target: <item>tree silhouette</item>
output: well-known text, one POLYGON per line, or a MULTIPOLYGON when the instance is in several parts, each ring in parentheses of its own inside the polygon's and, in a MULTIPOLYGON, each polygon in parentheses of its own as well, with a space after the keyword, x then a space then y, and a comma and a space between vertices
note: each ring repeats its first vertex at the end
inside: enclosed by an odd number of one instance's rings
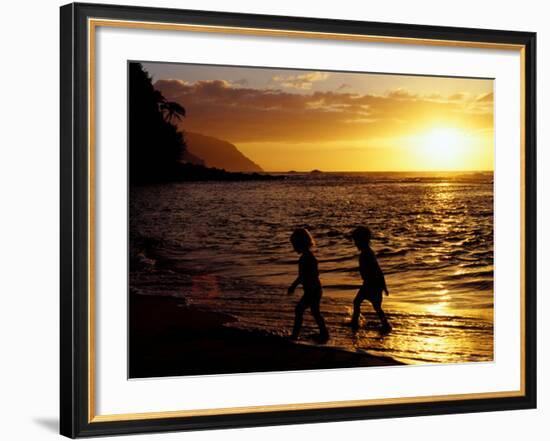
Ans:
POLYGON ((163 114, 166 121, 171 123, 173 119, 181 120, 185 115, 185 110, 180 104, 176 102, 171 102, 165 101, 160 104, 160 108, 163 114))
POLYGON ((129 64, 129 143, 130 181, 132 185, 177 181, 225 181, 266 180, 282 178, 254 173, 229 172, 223 169, 212 168, 189 163, 183 163, 181 159, 186 149, 184 136, 173 122, 185 117, 186 111, 179 103, 167 101, 163 95, 153 87, 151 77, 140 63, 133 62, 129 64))
POLYGON ((186 147, 183 135, 172 122, 175 119, 179 120, 185 116, 185 110, 180 104, 167 101, 162 94, 153 87, 151 77, 143 68, 142 64, 131 62, 129 66, 129 145, 130 167, 130 182, 134 184, 169 181, 177 179, 181 172, 180 158, 186 147))

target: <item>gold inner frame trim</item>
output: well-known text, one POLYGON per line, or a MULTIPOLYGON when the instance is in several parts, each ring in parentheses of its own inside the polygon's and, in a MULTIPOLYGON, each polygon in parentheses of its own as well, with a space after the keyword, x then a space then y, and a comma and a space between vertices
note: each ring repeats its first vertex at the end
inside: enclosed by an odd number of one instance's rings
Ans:
POLYGON ((525 46, 518 44, 431 39, 333 33, 223 26, 114 20, 89 18, 88 23, 88 157, 89 164, 88 195, 88 372, 88 423, 205 416, 284 411, 340 408, 396 404, 404 404, 497 398, 520 397, 525 395, 525 200, 525 46), (253 406, 225 408, 151 412, 102 415, 96 415, 95 357, 96 353, 95 334, 95 179, 95 71, 96 63, 95 40, 97 27, 106 27, 174 31, 233 34, 266 37, 306 38, 393 44, 408 44, 426 46, 458 47, 518 51, 520 55, 520 165, 521 171, 520 194, 521 222, 520 243, 521 257, 520 280, 520 390, 477 393, 356 400, 253 406))
POLYGON ((524 395, 519 391, 507 391, 503 392, 468 394, 459 394, 449 395, 408 397, 359 400, 290 404, 282 405, 252 406, 229 408, 170 411, 138 413, 103 415, 97 415, 90 422, 105 422, 127 420, 138 420, 201 416, 226 415, 246 413, 255 413, 296 410, 305 410, 326 409, 346 407, 359 407, 367 405, 375 405, 398 404, 454 401, 464 399, 474 399, 521 396, 524 395))

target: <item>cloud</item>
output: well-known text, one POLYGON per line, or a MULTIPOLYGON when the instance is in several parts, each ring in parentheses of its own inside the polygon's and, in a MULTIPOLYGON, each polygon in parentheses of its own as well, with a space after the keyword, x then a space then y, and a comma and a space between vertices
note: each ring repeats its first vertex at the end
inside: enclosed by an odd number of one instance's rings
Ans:
POLYGON ((493 102, 494 98, 494 94, 493 92, 489 92, 487 93, 481 94, 476 97, 476 101, 479 102, 493 102))
POLYGON ((414 93, 406 89, 402 88, 396 88, 398 89, 393 89, 386 92, 386 96, 393 99, 400 100, 423 100, 437 102, 462 101, 468 99, 468 94, 464 92, 457 92, 446 96, 439 93, 422 94, 414 93))
POLYGON ((454 101, 461 101, 467 98, 467 94, 463 92, 459 92, 457 93, 451 94, 448 98, 449 100, 454 101))
POLYGON ((416 99, 417 95, 403 88, 399 88, 391 90, 390 91, 386 93, 388 97, 393 99, 402 100, 407 100, 416 99))
MULTIPOLYGON (((239 87, 225 80, 212 80, 190 83, 174 80, 159 80, 154 85, 167 99, 179 102, 187 110, 187 116, 180 124, 183 129, 218 137, 233 142, 322 142, 363 139, 387 136, 392 133, 412 133, 428 121, 441 121, 475 129, 492 128, 493 123, 492 106, 466 97, 461 101, 441 96, 423 96, 404 89, 394 89, 383 95, 348 93, 327 91, 305 93, 285 88, 256 89, 248 87, 239 87)), ((292 81, 320 80, 321 76, 308 76, 294 75, 292 81)))
POLYGON ((304 74, 296 75, 283 75, 273 76, 271 80, 279 85, 279 86, 284 88, 310 90, 314 82, 322 81, 326 80, 329 76, 329 74, 325 72, 309 72, 304 74))
POLYGON ((154 84, 161 83, 163 87, 162 92, 165 96, 170 96, 174 97, 184 88, 190 83, 186 81, 178 79, 167 79, 165 80, 159 80, 154 84))
POLYGON ((236 80, 232 82, 233 84, 244 87, 244 86, 248 86, 249 82, 247 79, 243 78, 242 79, 236 80))

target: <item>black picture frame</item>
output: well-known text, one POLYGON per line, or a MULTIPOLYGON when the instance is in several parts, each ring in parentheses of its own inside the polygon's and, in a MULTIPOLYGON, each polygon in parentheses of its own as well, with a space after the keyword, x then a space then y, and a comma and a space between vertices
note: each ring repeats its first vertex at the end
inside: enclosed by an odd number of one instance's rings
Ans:
POLYGON ((366 419, 534 408, 536 404, 536 33, 416 25, 260 15, 74 3, 60 8, 60 90, 60 137, 61 141, 60 168, 60 251, 61 255, 60 270, 60 367, 60 433, 68 437, 76 437, 187 430, 226 428, 366 419), (497 396, 489 398, 439 400, 431 402, 346 406, 318 409, 289 410, 200 416, 166 417, 109 421, 96 420, 90 408, 89 285, 89 225, 89 188, 88 137, 89 133, 88 68, 88 44, 87 23, 89 18, 236 27, 354 35, 370 35, 459 42, 478 42, 521 46, 524 59, 524 219, 524 358, 524 393, 520 396, 497 396))

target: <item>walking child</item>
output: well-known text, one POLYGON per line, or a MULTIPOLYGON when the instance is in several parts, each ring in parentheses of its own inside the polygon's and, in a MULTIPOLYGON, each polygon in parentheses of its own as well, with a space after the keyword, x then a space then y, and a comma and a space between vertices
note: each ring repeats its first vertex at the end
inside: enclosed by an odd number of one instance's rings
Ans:
POLYGON ((360 226, 355 229, 352 234, 353 241, 360 252, 359 261, 359 269, 363 282, 353 302, 353 312, 351 325, 354 330, 358 330, 361 304, 365 300, 370 301, 380 320, 381 324, 381 332, 386 333, 391 332, 391 327, 382 308, 382 292, 389 296, 389 294, 384 275, 379 265, 374 252, 370 246, 371 236, 371 232, 368 227, 360 226))
POLYGON ((322 288, 319 276, 318 265, 317 260, 312 251, 314 244, 313 238, 307 230, 303 228, 299 228, 294 231, 290 238, 291 243, 295 251, 300 254, 298 269, 298 276, 288 289, 288 294, 293 294, 297 286, 301 284, 303 288, 303 295, 297 304, 295 310, 295 319, 291 339, 297 339, 303 322, 303 315, 306 309, 309 308, 319 328, 319 341, 325 343, 330 338, 323 318, 320 311, 320 305, 322 294, 322 288))

